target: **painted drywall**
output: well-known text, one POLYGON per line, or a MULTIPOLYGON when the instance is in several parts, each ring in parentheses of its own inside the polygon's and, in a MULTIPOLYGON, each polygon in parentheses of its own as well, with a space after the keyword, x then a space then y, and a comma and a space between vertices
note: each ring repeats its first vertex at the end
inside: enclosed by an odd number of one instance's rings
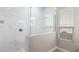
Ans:
MULTIPOLYGON (((79 8, 74 8, 74 16, 73 14, 74 22, 74 33, 73 40, 71 41, 67 40, 63 40, 57 39, 57 46, 68 50, 71 51, 79 51, 79 8)), ((68 11, 67 10, 67 12, 68 12, 68 11)))
POLYGON ((4 22, 5 23, 0 23, 0 52, 4 51, 7 52, 19 51, 23 50, 23 52, 26 46, 26 50, 24 51, 28 51, 28 47, 27 44, 28 46, 27 42, 25 45, 25 41, 26 42, 29 40, 25 39, 26 33, 25 35, 26 31, 24 31, 28 29, 25 29, 25 23, 19 21, 26 21, 28 18, 27 12, 27 8, 21 8, 15 7, 17 8, 12 7, 14 8, 8 7, 1 7, 0 10, 0 20, 3 20, 4 22), (23 32, 19 32, 19 28, 22 28, 23 30, 23 32))
POLYGON ((54 32, 52 33, 45 33, 37 35, 32 35, 30 41, 30 46, 29 49, 30 47, 30 52, 47 52, 56 46, 56 33, 54 32))

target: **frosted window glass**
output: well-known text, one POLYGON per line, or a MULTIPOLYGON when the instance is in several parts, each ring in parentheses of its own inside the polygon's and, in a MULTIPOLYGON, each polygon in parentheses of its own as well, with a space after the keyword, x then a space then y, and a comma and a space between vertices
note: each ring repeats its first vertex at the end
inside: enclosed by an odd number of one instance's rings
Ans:
POLYGON ((73 8, 69 7, 71 8, 68 7, 66 8, 64 8, 60 9, 59 15, 60 19, 60 26, 74 26, 74 19, 73 16, 74 18, 73 13, 74 13, 73 8))

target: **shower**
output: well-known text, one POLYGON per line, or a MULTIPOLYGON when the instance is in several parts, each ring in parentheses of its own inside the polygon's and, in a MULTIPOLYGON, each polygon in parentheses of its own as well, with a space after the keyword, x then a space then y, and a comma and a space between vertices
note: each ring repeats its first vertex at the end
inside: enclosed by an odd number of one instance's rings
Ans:
POLYGON ((78 40, 79 36, 78 37, 79 33, 79 9, 78 7, 74 8, 76 7, 0 7, 0 52, 5 52, 3 51, 8 52, 70 52, 77 51, 78 53, 79 49, 79 38, 78 40))
POLYGON ((42 50, 45 46, 46 48, 47 50, 52 51, 56 50, 57 51, 67 52, 70 51, 68 48, 63 47, 63 45, 69 43, 69 44, 73 44, 74 40, 74 8, 70 7, 55 7, 57 8, 53 7, 33 7, 30 9, 31 11, 30 15, 31 13, 31 40, 32 38, 31 43, 35 44, 36 43, 32 40, 36 40, 38 42, 39 46, 40 46, 42 47, 37 48, 36 46, 38 45, 34 45, 34 49, 33 46, 32 44, 30 50, 31 51, 44 51, 42 50), (49 43, 46 47, 46 45, 42 46, 40 45, 43 43, 47 44, 48 43, 43 42, 43 41, 39 43, 38 41, 45 40, 47 39, 48 40, 48 41, 51 41, 50 44, 49 43), (45 37, 50 35, 51 35, 53 36, 50 36, 50 39, 50 40, 49 40, 48 39, 49 39, 49 37, 47 37, 47 38, 45 37), (51 49, 47 49, 48 47, 51 49), (36 36, 37 40, 35 38, 36 36), (51 40, 52 39, 52 41, 51 40))

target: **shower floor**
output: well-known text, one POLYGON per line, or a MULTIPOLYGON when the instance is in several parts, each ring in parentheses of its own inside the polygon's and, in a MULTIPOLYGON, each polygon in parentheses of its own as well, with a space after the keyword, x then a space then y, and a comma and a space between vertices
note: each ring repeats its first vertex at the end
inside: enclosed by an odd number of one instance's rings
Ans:
POLYGON ((60 49, 56 49, 53 51, 51 52, 65 52, 60 50, 58 50, 60 49))
POLYGON ((70 52, 70 51, 57 47, 54 48, 49 51, 50 52, 70 52))

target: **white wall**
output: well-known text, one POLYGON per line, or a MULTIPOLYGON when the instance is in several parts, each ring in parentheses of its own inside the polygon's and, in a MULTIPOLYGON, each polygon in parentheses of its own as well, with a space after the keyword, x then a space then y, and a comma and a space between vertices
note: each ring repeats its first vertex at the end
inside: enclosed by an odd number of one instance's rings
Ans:
POLYGON ((72 41, 63 40, 59 40, 58 38, 57 42, 57 46, 71 51, 79 51, 79 8, 74 8, 74 17, 73 15, 74 19, 74 27, 75 25, 74 30, 74 37, 72 41))
MULTIPOLYGON (((24 20, 24 21, 28 19, 28 15, 27 15, 27 8, 18 8, 16 7, 16 8, 11 8, 10 6, 9 8, 0 8, 0 20, 3 20, 4 22, 3 24, 0 23, 0 51, 6 51, 7 53, 9 51, 11 52, 11 51, 18 51, 21 48, 21 49, 25 49, 25 47, 28 48, 27 43, 26 43, 26 46, 25 46, 25 36, 26 34, 25 33, 27 32, 25 31, 26 30, 25 27, 23 27, 23 32, 19 32, 18 29, 22 26, 25 25, 24 23, 20 23, 19 20, 24 20), (17 26, 21 24, 21 26, 17 26), (22 43, 24 46, 22 47, 22 43), (19 43, 20 45, 18 45, 19 43), (22 41, 22 42, 19 42, 22 41), (24 33, 25 32, 25 33, 24 33), (20 36, 21 36, 21 37, 20 36), (19 37, 20 37, 20 38, 19 37), (20 44, 21 43, 21 44, 20 44), (24 44, 23 43, 24 43, 24 44)), ((26 42, 27 42, 27 39, 26 39, 26 42)), ((28 51, 28 49, 25 50, 28 51)), ((27 26, 26 26, 27 27, 27 26)))
POLYGON ((35 35, 31 36, 30 43, 30 51, 33 52, 46 52, 55 47, 56 45, 56 33, 54 32, 52 33, 45 33, 37 35, 35 35))

